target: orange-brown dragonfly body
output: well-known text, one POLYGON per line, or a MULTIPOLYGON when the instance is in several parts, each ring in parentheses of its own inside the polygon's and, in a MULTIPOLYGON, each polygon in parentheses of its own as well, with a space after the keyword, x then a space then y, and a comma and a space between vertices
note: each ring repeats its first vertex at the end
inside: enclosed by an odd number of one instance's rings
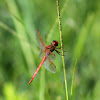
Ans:
POLYGON ((55 51, 60 55, 60 52, 55 49, 59 49, 61 48, 56 48, 58 45, 58 41, 54 40, 51 44, 52 45, 45 46, 44 42, 43 41, 39 31, 37 29, 36 32, 36 37, 38 44, 41 49, 40 56, 41 58, 41 54, 43 56, 42 60, 40 64, 34 74, 29 82, 29 84, 30 84, 36 75, 40 68, 41 68, 42 64, 44 64, 44 67, 51 72, 54 73, 56 72, 56 67, 54 63, 51 61, 55 59, 55 54, 52 52, 55 51))

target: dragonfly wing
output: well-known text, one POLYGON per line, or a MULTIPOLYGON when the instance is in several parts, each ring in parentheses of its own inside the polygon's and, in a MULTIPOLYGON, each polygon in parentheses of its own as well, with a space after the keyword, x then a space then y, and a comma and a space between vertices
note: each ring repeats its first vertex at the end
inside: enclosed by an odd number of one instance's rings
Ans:
POLYGON ((47 50, 46 55, 49 59, 49 60, 54 61, 55 59, 55 54, 50 51, 48 51, 47 50))
POLYGON ((44 63, 43 64, 45 68, 49 71, 53 73, 56 73, 56 67, 52 61, 48 58, 44 61, 44 63))
POLYGON ((44 52, 41 48, 40 51, 39 55, 40 59, 42 59, 44 55, 44 52))
POLYGON ((51 61, 54 61, 55 59, 55 54, 51 52, 50 53, 48 56, 51 61))
POLYGON ((45 43, 44 43, 40 33, 36 28, 35 36, 36 34, 36 39, 39 47, 42 49, 46 48, 45 47, 45 43))

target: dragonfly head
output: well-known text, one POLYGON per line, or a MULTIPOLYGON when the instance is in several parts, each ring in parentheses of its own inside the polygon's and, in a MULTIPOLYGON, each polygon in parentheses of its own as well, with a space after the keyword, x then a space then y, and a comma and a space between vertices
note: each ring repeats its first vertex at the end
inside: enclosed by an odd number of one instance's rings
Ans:
POLYGON ((57 40, 53 40, 53 44, 54 46, 58 46, 58 41, 57 40))

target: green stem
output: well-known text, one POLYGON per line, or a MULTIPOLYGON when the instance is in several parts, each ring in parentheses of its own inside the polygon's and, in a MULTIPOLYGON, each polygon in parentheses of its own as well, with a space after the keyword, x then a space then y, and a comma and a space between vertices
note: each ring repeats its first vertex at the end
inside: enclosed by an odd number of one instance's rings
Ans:
MULTIPOLYGON (((60 36, 61 47, 62 55, 64 55, 63 49, 63 45, 62 32, 61 21, 60 14, 59 1, 60 0, 57 0, 57 8, 58 14, 59 24, 60 36)), ((67 83, 66 76, 65 65, 64 56, 62 56, 63 65, 64 77, 65 83, 66 95, 66 99, 68 100, 68 96, 67 83)))

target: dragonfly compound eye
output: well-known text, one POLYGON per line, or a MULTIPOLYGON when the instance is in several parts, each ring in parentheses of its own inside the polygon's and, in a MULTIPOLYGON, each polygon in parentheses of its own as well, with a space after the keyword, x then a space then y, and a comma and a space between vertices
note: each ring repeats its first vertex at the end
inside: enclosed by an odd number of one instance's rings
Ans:
POLYGON ((55 46, 58 46, 58 41, 54 40, 53 43, 55 46))

